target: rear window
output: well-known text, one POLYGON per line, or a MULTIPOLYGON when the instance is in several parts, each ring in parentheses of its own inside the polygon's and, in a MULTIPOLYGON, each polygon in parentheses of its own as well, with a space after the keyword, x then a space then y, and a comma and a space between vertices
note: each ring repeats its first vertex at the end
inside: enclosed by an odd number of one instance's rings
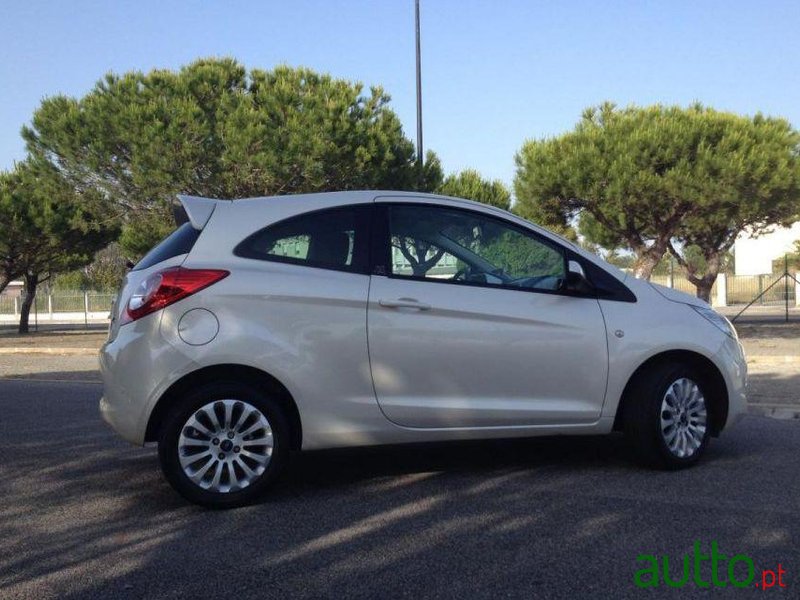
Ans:
POLYGON ((201 232, 193 228, 188 221, 178 228, 148 252, 136 265, 133 269, 134 271, 146 269, 166 260, 173 257, 189 253, 199 236, 201 232))

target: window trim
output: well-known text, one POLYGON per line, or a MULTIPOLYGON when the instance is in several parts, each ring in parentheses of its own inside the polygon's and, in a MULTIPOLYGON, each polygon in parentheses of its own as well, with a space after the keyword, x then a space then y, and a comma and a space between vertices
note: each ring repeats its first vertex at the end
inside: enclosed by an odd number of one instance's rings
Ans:
POLYGON ((376 216, 380 221, 376 227, 373 220, 372 254, 376 259, 371 273, 392 279, 502 290, 584 298, 596 298, 595 294, 589 295, 563 290, 552 290, 532 288, 524 288, 508 285, 432 278, 410 275, 392 274, 390 218, 391 207, 422 207, 466 213, 498 223, 507 228, 532 237, 537 241, 561 253, 564 263, 564 273, 568 273, 568 262, 572 254, 568 248, 518 224, 478 210, 441 204, 397 201, 376 203, 376 216))
POLYGON ((369 202, 343 205, 331 206, 298 213, 272 223, 248 235, 234 247, 233 254, 238 257, 266 262, 273 262, 297 266, 364 275, 369 275, 371 271, 372 258, 371 237, 370 232, 373 219, 374 207, 369 202), (344 212, 353 211, 355 215, 354 232, 362 231, 363 241, 356 244, 357 232, 354 236, 353 258, 351 266, 338 266, 286 256, 264 254, 253 251, 247 246, 252 240, 274 228, 286 225, 292 221, 314 216, 320 213, 344 212))

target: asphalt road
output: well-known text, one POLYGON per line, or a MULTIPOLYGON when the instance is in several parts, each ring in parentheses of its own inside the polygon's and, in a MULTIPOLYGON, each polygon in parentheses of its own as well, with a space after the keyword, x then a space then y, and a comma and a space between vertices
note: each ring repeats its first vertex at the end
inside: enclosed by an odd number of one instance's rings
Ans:
MULTIPOLYGON (((297 458, 292 472, 258 505, 227 512, 205 510, 185 504, 161 478, 154 449, 136 449, 119 440, 100 420, 96 408, 101 386, 84 381, 0 381, 0 598, 345 597, 349 598, 578 597, 691 597, 701 591, 693 583, 682 589, 639 590, 633 583, 638 554, 669 555, 674 566, 698 539, 707 553, 713 540, 725 556, 745 554, 753 560, 759 582, 762 569, 785 569, 783 590, 725 589, 735 597, 798 597, 800 587, 800 422, 747 417, 733 430, 712 444, 705 464, 688 471, 670 473, 642 470, 632 462, 620 438, 546 439, 527 441, 435 445, 313 453, 297 458)), ((711 578, 707 561, 701 570, 704 580, 711 578)))

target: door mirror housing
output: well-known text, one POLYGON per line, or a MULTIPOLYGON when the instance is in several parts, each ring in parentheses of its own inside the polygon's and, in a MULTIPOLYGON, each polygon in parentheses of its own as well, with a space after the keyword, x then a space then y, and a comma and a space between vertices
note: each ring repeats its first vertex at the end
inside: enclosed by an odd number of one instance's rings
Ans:
POLYGON ((595 292, 594 286, 588 280, 581 264, 577 261, 573 260, 569 260, 567 273, 562 286, 563 291, 569 292, 581 295, 593 295, 595 292))

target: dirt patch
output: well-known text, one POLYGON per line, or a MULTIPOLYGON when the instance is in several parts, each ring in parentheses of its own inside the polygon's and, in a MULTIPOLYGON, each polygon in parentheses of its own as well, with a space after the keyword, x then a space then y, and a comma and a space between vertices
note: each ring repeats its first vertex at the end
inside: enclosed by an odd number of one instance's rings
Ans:
POLYGON ((758 324, 736 325, 737 332, 748 356, 800 356, 800 323, 791 322, 779 324, 758 324))
POLYGON ((6 334, 0 335, 0 348, 88 348, 99 349, 107 338, 107 332, 91 331, 47 332, 36 332, 25 335, 13 334, 6 334))

